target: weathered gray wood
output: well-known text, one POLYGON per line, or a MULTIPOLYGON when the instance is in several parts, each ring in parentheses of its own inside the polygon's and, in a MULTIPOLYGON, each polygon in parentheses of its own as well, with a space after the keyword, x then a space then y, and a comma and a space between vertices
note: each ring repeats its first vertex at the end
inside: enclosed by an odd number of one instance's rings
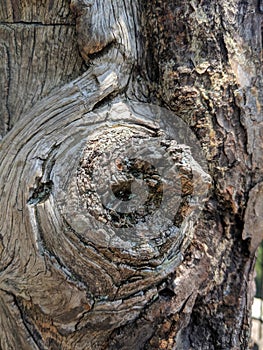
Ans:
POLYGON ((69 6, 69 1, 65 0, 60 0, 56 1, 52 0, 43 1, 39 0, 35 1, 27 0, 23 0, 17 1, 9 0, 3 1, 0 2, 0 21, 3 22, 13 23, 26 22, 30 24, 66 24, 74 24, 74 17, 71 12, 69 6))
POLYGON ((45 96, 55 87, 60 86, 80 75, 83 70, 83 61, 79 55, 75 30, 74 18, 69 8, 69 3, 64 1, 37 2, 33 5, 31 1, 0 1, 0 55, 1 63, 0 100, 0 112, 1 116, 0 127, 0 134, 1 138, 8 132, 24 113, 28 110, 40 99, 45 96))
MULTIPOLYGON (((74 16, 69 15, 68 3, 57 1, 35 5, 28 2, 1 2, 2 78, 3 99, 1 117, 2 133, 6 135, 0 145, 0 348, 5 349, 195 349, 248 349, 255 251, 261 239, 262 201, 262 115, 261 16, 257 11, 257 2, 253 1, 172 3, 168 0, 147 2, 128 1, 75 0, 70 3, 74 16), (162 200, 177 213, 172 223, 162 215, 161 206, 140 218, 149 218, 147 230, 136 219, 130 231, 113 225, 113 215, 118 216, 117 224, 128 224, 127 218, 116 211, 108 209, 108 197, 103 197, 104 183, 113 188, 129 181, 127 173, 119 175, 119 182, 109 176, 115 165, 121 169, 132 166, 123 162, 108 163, 104 155, 130 154, 130 163, 139 154, 144 154, 144 167, 147 159, 161 167, 152 157, 165 158, 168 151, 173 163, 167 163, 161 186, 149 185, 162 192, 162 200), (80 53, 89 67, 80 77, 82 62, 76 51, 73 24, 75 20, 80 53), (165 134, 179 143, 165 139, 165 134), (190 126, 197 138, 191 137, 190 126), (32 22, 42 22, 40 27, 32 22), (177 207, 176 195, 181 205, 177 207)), ((132 189, 143 203, 145 188, 133 173, 138 186, 132 189)))

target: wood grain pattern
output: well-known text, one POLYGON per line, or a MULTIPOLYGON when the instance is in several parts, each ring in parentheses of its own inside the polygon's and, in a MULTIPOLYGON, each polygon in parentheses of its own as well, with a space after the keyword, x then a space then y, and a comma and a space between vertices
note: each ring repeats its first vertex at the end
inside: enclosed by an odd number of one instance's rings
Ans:
POLYGON ((3 63, 4 71, 1 77, 1 91, 0 112, 3 117, 3 124, 1 124, 1 132, 2 136, 6 134, 25 112, 31 108, 39 99, 45 96, 55 87, 60 86, 66 81, 68 81, 80 74, 82 65, 82 61, 78 53, 78 49, 75 43, 75 31, 74 27, 66 26, 51 26, 16 24, 11 24, 7 25, 0 25, 1 49, 1 58, 3 63), (71 43, 70 47, 68 44, 69 40, 71 43))
POLYGON ((54 87, 58 87, 80 75, 83 71, 83 63, 78 50, 74 21, 74 17, 69 7, 69 3, 64 1, 37 2, 25 1, 0 1, 0 51, 1 63, 0 110, 1 117, 0 132, 1 139, 7 133, 26 111, 30 109, 37 101, 48 94, 54 87))
POLYGON ((74 17, 71 12, 69 6, 69 1, 65 0, 61 0, 57 1, 51 0, 44 1, 40 0, 23 0, 19 1, 13 0, 0 1, 0 22, 6 22, 11 23, 18 22, 25 22, 31 24, 66 24, 74 24, 74 17))
POLYGON ((1 131, 4 136, 0 146, 0 348, 4 350, 15 349, 175 349, 179 350, 248 349, 255 251, 261 239, 260 222, 262 214, 262 61, 261 15, 256 10, 256 1, 208 2, 193 1, 188 3, 155 0, 150 2, 125 1, 71 0, 71 15, 68 2, 51 1, 47 2, 10 1, 1 2, 0 47, 1 63, 1 131), (104 180, 116 196, 113 202, 117 206, 116 198, 134 195, 144 202, 143 208, 132 213, 111 208, 112 193, 105 196, 104 180), (163 163, 155 160, 165 158, 165 149, 172 161, 172 179, 160 175, 163 163), (169 210, 176 212, 171 223, 163 219, 158 192, 169 210), (151 162, 160 166, 158 174, 149 166, 151 162), (116 163, 107 162, 117 152, 116 163), (119 230, 130 224, 132 230, 119 230), (149 192, 146 202, 144 196, 147 187, 149 192), (75 23, 80 56, 77 50, 75 23))

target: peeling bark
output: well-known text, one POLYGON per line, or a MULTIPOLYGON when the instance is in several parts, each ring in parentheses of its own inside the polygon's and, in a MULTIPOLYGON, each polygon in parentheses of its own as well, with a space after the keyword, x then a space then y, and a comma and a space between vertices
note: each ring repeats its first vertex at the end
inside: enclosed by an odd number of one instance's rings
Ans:
POLYGON ((0 145, 0 348, 4 350, 15 349, 230 349, 249 349, 250 312, 253 295, 253 272, 256 250, 262 238, 262 80, 262 15, 257 1, 210 2, 128 1, 75 0, 70 2, 52 1, 37 6, 26 1, 9 1, 0 3, 1 100, 0 128, 3 139, 0 145))

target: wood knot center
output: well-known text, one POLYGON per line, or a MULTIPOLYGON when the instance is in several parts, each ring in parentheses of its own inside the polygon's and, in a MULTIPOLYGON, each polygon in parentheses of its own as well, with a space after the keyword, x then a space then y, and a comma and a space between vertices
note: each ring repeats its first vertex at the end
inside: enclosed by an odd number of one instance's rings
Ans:
POLYGON ((43 191, 39 185, 28 203, 35 206, 36 219, 43 242, 44 249, 59 258, 60 263, 78 279, 84 282, 92 293, 100 296, 108 294, 115 298, 118 289, 119 297, 134 292, 143 286, 151 285, 173 271, 180 262, 194 225, 208 192, 211 181, 209 176, 196 161, 192 154, 191 147, 182 142, 182 136, 187 135, 187 141, 191 142, 187 127, 171 113, 158 107, 134 103, 130 105, 118 102, 110 108, 106 106, 96 113, 91 113, 81 120, 82 124, 74 129, 71 137, 54 150, 54 154, 45 165, 47 172, 44 176, 52 185, 47 195, 39 198, 43 191), (127 272, 130 277, 124 284, 123 278, 127 280, 127 272), (92 283, 95 274, 97 284, 92 283), (112 286, 113 280, 116 288, 112 286))

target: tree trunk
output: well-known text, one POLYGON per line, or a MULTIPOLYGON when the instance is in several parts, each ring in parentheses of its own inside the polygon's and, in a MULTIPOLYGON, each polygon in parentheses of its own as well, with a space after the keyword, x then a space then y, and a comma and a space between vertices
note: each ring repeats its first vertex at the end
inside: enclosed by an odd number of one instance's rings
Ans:
POLYGON ((250 313, 253 296, 255 255, 262 238, 263 197, 262 48, 262 4, 254 0, 172 2, 168 0, 132 1, 72 0, 70 5, 64 0, 38 2, 9 0, 0 2, 1 101, 0 106, 0 251, 0 349, 175 349, 180 350, 249 349, 250 333, 250 313))

